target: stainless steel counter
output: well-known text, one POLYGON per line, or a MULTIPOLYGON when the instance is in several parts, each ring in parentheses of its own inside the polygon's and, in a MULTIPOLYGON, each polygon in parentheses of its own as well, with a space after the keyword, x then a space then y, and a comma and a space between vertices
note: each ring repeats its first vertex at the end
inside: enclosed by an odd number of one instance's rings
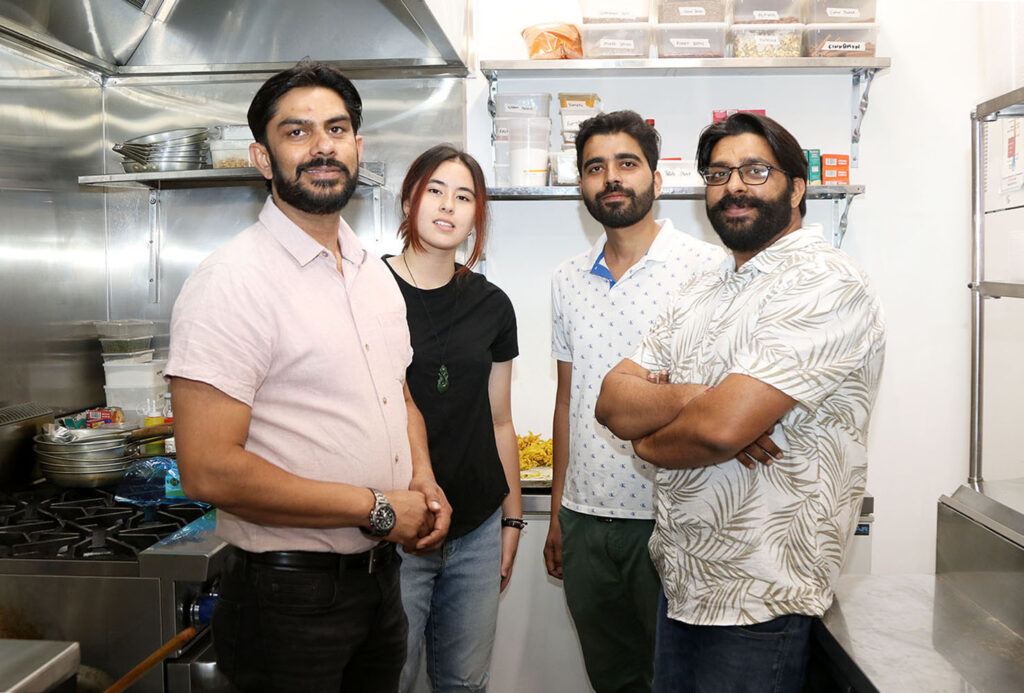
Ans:
POLYGON ((0 693, 31 693, 51 690, 60 684, 65 682, 76 672, 81 659, 78 642, 65 642, 32 640, 0 639, 0 693))
POLYGON ((1024 639, 969 600, 942 578, 931 575, 845 575, 839 579, 836 601, 824 617, 818 640, 829 657, 857 691, 953 693, 1018 693, 1024 684, 1024 639))

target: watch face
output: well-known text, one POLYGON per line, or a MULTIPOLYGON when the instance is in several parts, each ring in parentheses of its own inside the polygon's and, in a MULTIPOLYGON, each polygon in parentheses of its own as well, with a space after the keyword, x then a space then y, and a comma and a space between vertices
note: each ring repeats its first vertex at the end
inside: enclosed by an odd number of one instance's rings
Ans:
POLYGON ((371 525, 375 535, 379 536, 383 536, 389 533, 394 527, 396 520, 396 516, 392 507, 388 504, 379 506, 374 509, 371 518, 371 525))

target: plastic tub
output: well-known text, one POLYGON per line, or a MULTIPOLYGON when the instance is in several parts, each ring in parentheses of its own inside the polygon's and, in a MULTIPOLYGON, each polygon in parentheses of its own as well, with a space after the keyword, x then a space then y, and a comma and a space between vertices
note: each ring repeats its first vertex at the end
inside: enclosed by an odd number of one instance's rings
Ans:
POLYGON ((153 334, 153 321, 149 320, 135 319, 126 319, 122 320, 100 321, 93 322, 100 338, 131 338, 147 336, 153 334))
POLYGON ((135 352, 102 353, 104 363, 113 362, 136 363, 145 363, 153 360, 154 356, 154 349, 148 349, 135 352))
POLYGON ((754 25, 733 25, 729 31, 732 57, 743 58, 801 57, 804 24, 756 24, 754 25))
POLYGON ((663 188, 695 186, 703 186, 704 182, 697 171, 696 161, 692 160, 674 159, 659 159, 657 170, 661 173, 663 188))
POLYGON ((663 24, 656 27, 658 54, 659 58, 712 58, 725 56, 726 23, 689 23, 687 24, 663 24))
POLYGON ((726 22, 731 8, 731 0, 657 0, 656 15, 659 24, 705 22, 726 22))
POLYGON ((732 22, 736 24, 787 23, 794 24, 801 24, 803 0, 734 0, 732 22))
POLYGON ((166 360, 155 360, 147 362, 113 361, 104 362, 105 382, 106 386, 116 388, 150 388, 164 386, 163 374, 166 360))
POLYGON ((648 0, 580 0, 583 24, 597 23, 648 22, 650 6, 648 0))
POLYGON ((235 168, 244 168, 252 166, 249 155, 249 145, 252 141, 251 139, 243 140, 235 140, 223 139, 223 140, 210 140, 210 151, 212 167, 216 169, 235 168))
POLYGON ((584 58, 649 58, 651 40, 650 25, 633 23, 631 24, 608 24, 586 25, 582 26, 584 58))
POLYGON ((107 406, 114 406, 121 407, 126 415, 145 415, 149 403, 156 402, 158 407, 162 407, 164 393, 168 392, 168 387, 165 383, 157 386, 147 387, 118 387, 104 386, 106 397, 107 406))
POLYGON ((152 335, 129 338, 100 338, 101 345, 103 353, 127 353, 136 352, 149 349, 152 341, 152 335))
POLYGON ((210 140, 243 140, 252 141, 253 139, 251 130, 247 124, 235 124, 231 125, 220 125, 209 128, 210 140))
POLYGON ((551 94, 547 93, 500 93, 495 96, 496 117, 516 117, 531 116, 548 117, 550 113, 551 94))
POLYGON ((812 57, 866 57, 875 56, 878 26, 872 23, 853 23, 845 24, 832 23, 828 24, 808 24, 805 33, 805 55, 812 57))
POLYGON ((876 0, 809 0, 807 10, 807 23, 869 23, 875 21, 875 15, 876 0))
POLYGON ((532 117, 515 119, 510 123, 509 156, 509 171, 510 185, 516 187, 543 187, 547 183, 548 161, 548 148, 551 126, 551 118, 532 117))

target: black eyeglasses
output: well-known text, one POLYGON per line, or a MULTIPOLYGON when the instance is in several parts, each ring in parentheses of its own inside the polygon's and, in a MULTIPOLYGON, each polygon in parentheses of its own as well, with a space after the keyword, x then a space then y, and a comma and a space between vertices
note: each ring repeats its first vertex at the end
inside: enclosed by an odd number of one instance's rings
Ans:
POLYGON ((748 185, 760 185, 765 183, 768 179, 772 170, 776 170, 788 177, 788 173, 781 169, 768 164, 756 163, 730 167, 722 166, 713 166, 701 171, 701 175, 707 186, 719 186, 727 184, 734 170, 739 172, 741 180, 748 185))

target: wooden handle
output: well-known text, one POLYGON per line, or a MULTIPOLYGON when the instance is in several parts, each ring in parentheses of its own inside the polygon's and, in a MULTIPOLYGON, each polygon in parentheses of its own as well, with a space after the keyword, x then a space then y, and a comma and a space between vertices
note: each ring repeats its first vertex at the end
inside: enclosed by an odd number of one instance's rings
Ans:
POLYGON ((173 435, 174 431, 174 423, 162 423, 143 428, 132 430, 129 437, 133 440, 173 435))
POLYGON ((119 693, 126 689, 155 665, 190 641, 198 633, 194 627, 189 627, 180 632, 112 685, 103 692, 106 693, 119 693))

